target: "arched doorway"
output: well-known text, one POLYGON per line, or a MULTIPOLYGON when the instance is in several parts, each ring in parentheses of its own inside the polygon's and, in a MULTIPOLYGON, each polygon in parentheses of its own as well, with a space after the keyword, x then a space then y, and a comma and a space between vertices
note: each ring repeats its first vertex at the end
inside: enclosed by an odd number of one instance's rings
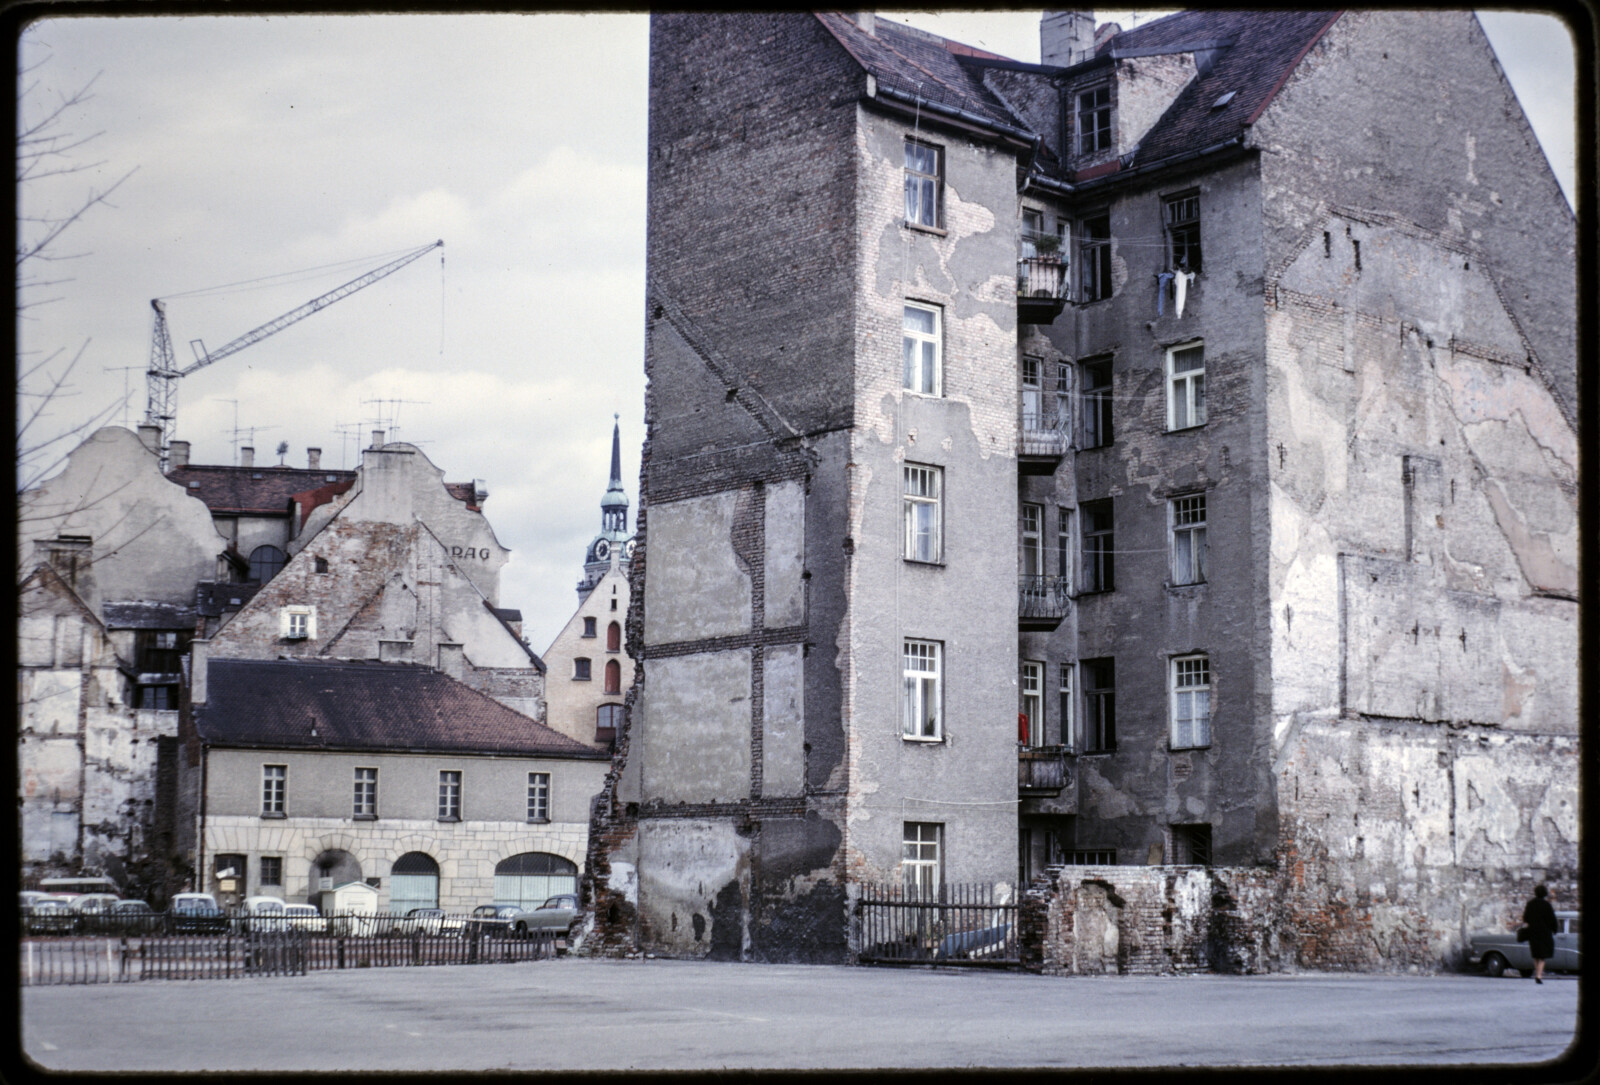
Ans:
POLYGON ((338 849, 328 849, 319 854, 310 864, 308 883, 307 902, 317 904, 322 893, 344 884, 363 880, 360 864, 349 852, 338 849))
POLYGON ((428 854, 413 851, 406 853, 397 859, 391 868, 390 887, 390 912, 394 915, 404 915, 414 908, 437 908, 439 897, 439 866, 428 854))
POLYGON ((518 905, 531 910, 551 896, 566 893, 575 893, 577 886, 577 867, 572 861, 553 854, 538 852, 528 852, 511 856, 496 865, 494 881, 494 903, 518 905))

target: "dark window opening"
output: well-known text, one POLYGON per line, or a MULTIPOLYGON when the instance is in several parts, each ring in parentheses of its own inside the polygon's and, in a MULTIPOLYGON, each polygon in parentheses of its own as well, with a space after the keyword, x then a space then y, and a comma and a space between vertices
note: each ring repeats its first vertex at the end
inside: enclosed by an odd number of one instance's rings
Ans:
POLYGON ((1084 742, 1083 753, 1109 752, 1116 748, 1115 721, 1115 691, 1114 660, 1110 658, 1082 660, 1080 666, 1084 690, 1084 742))
POLYGON ((1185 270, 1196 273, 1201 271, 1200 219, 1198 195, 1191 193, 1167 199, 1164 203, 1163 212, 1164 223, 1169 242, 1170 266, 1172 270, 1185 270))
POLYGON ((252 550, 249 559, 249 580, 264 583, 273 578, 285 565, 287 558, 285 552, 272 545, 261 545, 252 550))
POLYGON ((1114 591, 1114 540, 1111 499, 1081 503, 1079 509, 1082 538, 1082 591, 1086 593, 1114 591))
POLYGON ((1080 300, 1086 303, 1112 297, 1111 237, 1108 214, 1083 221, 1080 230, 1080 300))
POLYGON ((1111 444, 1113 440, 1112 411, 1112 367, 1110 358, 1082 362, 1083 448, 1093 448, 1111 444))
POLYGON ((1212 862, 1212 825, 1207 824, 1175 824, 1171 826, 1173 848, 1172 863, 1176 865, 1193 865, 1210 866, 1212 862))

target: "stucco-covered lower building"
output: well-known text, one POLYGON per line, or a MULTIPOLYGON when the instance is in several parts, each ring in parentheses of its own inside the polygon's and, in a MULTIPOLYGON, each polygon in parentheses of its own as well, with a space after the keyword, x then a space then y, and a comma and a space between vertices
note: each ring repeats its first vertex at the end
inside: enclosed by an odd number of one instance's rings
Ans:
POLYGON ((318 903, 324 890, 360 880, 378 888, 380 909, 400 913, 417 906, 462 911, 489 902, 536 904, 552 893, 572 891, 585 863, 590 802, 607 768, 607 755, 571 740, 431 667, 370 661, 202 660, 196 664, 183 726, 181 756, 185 843, 194 849, 199 888, 229 900, 260 894, 318 903), (235 872, 225 888, 220 872, 235 872))

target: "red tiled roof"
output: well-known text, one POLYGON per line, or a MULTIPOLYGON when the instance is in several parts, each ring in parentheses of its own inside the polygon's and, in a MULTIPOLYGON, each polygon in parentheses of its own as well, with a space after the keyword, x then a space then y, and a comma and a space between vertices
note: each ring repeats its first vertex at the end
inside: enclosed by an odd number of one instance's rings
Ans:
POLYGON ((183 486, 189 494, 203 501, 214 512, 245 512, 260 515, 290 515, 294 495, 325 485, 331 478, 335 481, 354 480, 357 472, 322 469, 293 468, 279 465, 254 467, 187 465, 170 470, 168 479, 183 486))
POLYGON ((357 661, 239 660, 218 659, 207 662, 207 703, 196 707, 195 724, 202 739, 211 746, 289 749, 399 750, 596 759, 610 756, 569 738, 438 671, 419 665, 357 661))

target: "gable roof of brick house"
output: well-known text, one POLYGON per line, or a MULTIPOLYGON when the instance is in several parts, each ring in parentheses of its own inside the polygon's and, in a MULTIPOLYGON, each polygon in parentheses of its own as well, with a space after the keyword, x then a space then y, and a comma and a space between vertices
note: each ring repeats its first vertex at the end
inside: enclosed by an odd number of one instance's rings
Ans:
MULTIPOLYGON (((1016 61, 879 19, 871 35, 849 16, 835 12, 815 15, 880 87, 915 96, 931 104, 961 109, 969 119, 1027 132, 1027 121, 1013 113, 982 81, 984 68, 1001 67, 1051 77, 1104 65, 1122 57, 1213 50, 1208 71, 1191 80, 1132 153, 1124 168, 1203 150, 1241 135, 1269 103, 1306 53, 1341 13, 1334 11, 1240 11, 1202 10, 1179 12, 1121 32, 1100 43, 1094 57, 1070 68, 1055 68, 1016 61), (1233 95, 1221 109, 1213 106, 1229 92, 1233 95)), ((1055 166, 1054 155, 1044 154, 1038 164, 1055 166)))
POLYGON ((610 755, 575 741, 432 668, 417 665, 356 661, 244 660, 220 659, 207 661, 206 703, 195 706, 194 727, 209 746, 318 750, 381 750, 393 752, 444 752, 589 759, 606 759, 610 755))

